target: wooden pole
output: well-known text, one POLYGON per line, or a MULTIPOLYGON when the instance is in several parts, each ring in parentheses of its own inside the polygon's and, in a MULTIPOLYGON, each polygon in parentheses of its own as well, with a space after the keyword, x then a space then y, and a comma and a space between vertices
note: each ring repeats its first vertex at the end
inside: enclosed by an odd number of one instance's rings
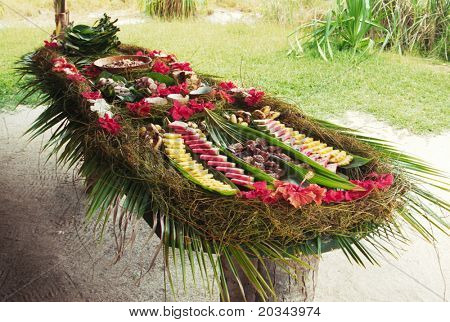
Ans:
MULTIPOLYGON (((302 256, 302 260, 308 264, 311 268, 306 268, 295 262, 291 262, 291 273, 297 278, 294 278, 274 262, 266 259, 263 265, 256 260, 252 260, 253 264, 267 281, 271 281, 275 291, 276 297, 271 297, 266 301, 293 302, 305 302, 314 300, 315 290, 317 281, 319 258, 316 256, 302 256)), ((245 293, 245 299, 243 295, 240 287, 226 260, 222 260, 222 264, 224 268, 224 272, 231 302, 240 302, 244 301, 251 302, 259 302, 263 301, 260 295, 256 292, 251 283, 246 277, 242 270, 238 270, 238 275, 245 293)))
POLYGON ((60 38, 64 36, 64 30, 65 30, 69 23, 69 12, 66 8, 66 1, 64 0, 54 0, 55 18, 56 28, 54 34, 56 38, 60 38))

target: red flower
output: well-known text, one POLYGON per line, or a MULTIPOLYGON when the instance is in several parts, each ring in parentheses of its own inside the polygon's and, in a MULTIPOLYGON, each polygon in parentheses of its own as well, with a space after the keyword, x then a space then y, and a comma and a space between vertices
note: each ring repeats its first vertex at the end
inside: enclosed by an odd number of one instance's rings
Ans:
POLYGON ((162 74, 166 74, 170 72, 170 68, 163 62, 159 60, 157 60, 154 64, 152 68, 152 71, 157 72, 162 74))
POLYGON ((58 67, 64 64, 67 64, 67 62, 65 58, 63 57, 58 57, 56 58, 55 58, 51 60, 52 64, 56 67, 58 67))
POLYGON ((185 82, 177 85, 169 86, 168 89, 169 90, 171 94, 180 94, 185 95, 189 94, 188 84, 185 82))
POLYGON ((59 47, 58 43, 55 41, 50 41, 50 42, 46 40, 44 40, 44 46, 47 48, 53 48, 51 49, 57 48, 59 47))
POLYGON ((292 205, 296 208, 299 208, 304 205, 314 202, 321 205, 322 200, 326 193, 326 189, 322 188, 317 185, 313 184, 306 187, 302 187, 298 185, 290 183, 278 181, 275 183, 276 189, 276 194, 280 195, 292 205))
POLYGON ((95 78, 99 76, 101 72, 101 69, 100 69, 93 64, 91 64, 83 67, 83 72, 87 77, 91 78, 95 78))
POLYGON ((105 114, 103 118, 101 116, 98 120, 99 123, 101 127, 111 134, 113 135, 117 135, 120 132, 121 128, 121 127, 114 118, 110 118, 108 114, 105 114))
POLYGON ((101 92, 97 91, 95 92, 83 92, 81 93, 82 97, 86 99, 87 100, 96 100, 102 98, 101 92))
POLYGON ((77 82, 82 82, 86 81, 85 77, 78 73, 74 73, 76 74, 69 74, 67 75, 67 79, 77 82))
POLYGON ((148 102, 146 102, 144 98, 140 101, 135 103, 126 103, 128 109, 133 113, 137 115, 142 117, 144 116, 148 116, 150 112, 151 106, 148 102))
POLYGON ((162 83, 163 84, 159 84, 156 91, 153 95, 153 96, 158 97, 163 97, 167 96, 171 94, 181 94, 185 96, 185 95, 189 94, 189 91, 187 83, 182 83, 178 85, 175 85, 167 87, 166 84, 162 83))
POLYGON ((229 103, 232 104, 235 102, 235 98, 231 95, 227 93, 227 92, 223 90, 219 90, 219 94, 222 98, 223 99, 229 103))
POLYGON ((215 105, 211 102, 198 101, 194 99, 191 99, 188 104, 189 108, 190 108, 195 112, 201 112, 205 109, 209 109, 211 110, 215 108, 215 105))
POLYGON ((161 55, 162 51, 160 50, 152 50, 148 55, 152 58, 154 58, 160 55, 161 55))
POLYGON ((267 183, 264 181, 260 181, 258 182, 254 182, 253 185, 254 189, 250 191, 244 191, 240 192, 240 196, 241 196, 247 199, 259 199, 263 202, 269 204, 275 203, 275 202, 279 201, 279 197, 275 194, 273 190, 269 190, 267 187, 267 183))
POLYGON ((331 190, 327 190, 326 194, 323 199, 323 202, 328 203, 337 203, 341 202, 345 200, 345 193, 344 191, 329 189, 331 190))
POLYGON ((191 71, 192 71, 192 69, 189 62, 173 62, 175 63, 171 63, 170 66, 173 70, 191 71))
POLYGON ((376 186, 379 189, 384 189, 389 187, 393 184, 394 178, 395 177, 391 174, 380 174, 372 173, 367 176, 369 178, 373 178, 376 186))
POLYGON ((266 94, 265 93, 261 91, 257 91, 256 89, 252 88, 247 92, 248 96, 244 99, 245 103, 249 106, 252 106, 256 104, 261 101, 262 97, 266 94))
POLYGON ((169 110, 169 112, 173 119, 177 121, 182 119, 187 120, 195 113, 192 109, 185 105, 183 105, 179 102, 178 101, 174 101, 173 107, 169 110))
POLYGON ((138 56, 145 56, 143 52, 141 51, 137 51, 135 55, 138 56))
POLYGON ((233 82, 229 81, 230 82, 223 82, 219 83, 219 87, 224 90, 227 91, 229 91, 237 87, 233 82))

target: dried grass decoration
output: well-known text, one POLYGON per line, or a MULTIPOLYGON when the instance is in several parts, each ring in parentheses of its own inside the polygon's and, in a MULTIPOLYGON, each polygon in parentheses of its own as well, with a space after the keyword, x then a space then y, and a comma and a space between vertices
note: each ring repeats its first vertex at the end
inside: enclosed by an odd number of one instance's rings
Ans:
POLYGON ((161 238, 166 258, 170 249, 180 249, 181 263, 185 275, 185 249, 191 262, 197 261, 201 268, 206 269, 205 262, 210 260, 215 268, 214 276, 225 299, 227 290, 220 281, 223 273, 220 260, 211 255, 216 254, 243 269, 263 298, 271 294, 271 287, 253 267, 250 258, 271 258, 287 268, 290 260, 301 262, 300 254, 318 254, 339 247, 351 261, 364 265, 364 259, 376 264, 372 251, 390 252, 396 241, 405 241, 400 224, 408 224, 430 241, 434 237, 421 222, 423 217, 448 234, 448 225, 437 213, 436 207, 448 210, 449 204, 427 190, 427 186, 448 189, 444 174, 421 161, 398 151, 387 142, 364 136, 353 130, 308 117, 296 106, 269 96, 254 88, 243 89, 230 82, 221 82, 196 74, 188 63, 178 61, 174 55, 134 46, 121 45, 111 55, 137 55, 152 60, 148 68, 121 74, 112 74, 92 64, 95 60, 111 54, 79 58, 71 45, 69 60, 63 43, 53 42, 23 58, 19 70, 25 76, 23 85, 29 96, 39 90, 47 107, 27 132, 34 138, 50 129, 54 131, 46 146, 64 164, 71 166, 80 163, 80 174, 93 184, 88 188, 89 202, 87 216, 106 223, 121 201, 124 212, 138 218, 144 217, 161 238))

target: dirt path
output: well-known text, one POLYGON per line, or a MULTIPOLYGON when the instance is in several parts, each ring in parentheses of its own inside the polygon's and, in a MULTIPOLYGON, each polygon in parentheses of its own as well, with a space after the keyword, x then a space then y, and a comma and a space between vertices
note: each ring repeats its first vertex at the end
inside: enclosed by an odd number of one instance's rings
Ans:
MULTIPOLYGON (((114 254, 114 241, 109 230, 105 235, 105 240, 101 244, 93 241, 92 227, 85 229, 82 224, 85 201, 81 183, 74 180, 72 172, 56 168, 54 159, 45 164, 46 155, 39 153, 45 138, 41 137, 30 143, 20 136, 41 111, 22 108, 14 114, 0 114, 0 225, 0 301, 161 301, 173 299, 170 295, 165 293, 163 267, 160 255, 154 269, 136 286, 141 266, 147 264, 158 241, 146 242, 145 235, 149 227, 142 221, 137 226, 138 235, 133 252, 128 252, 118 264, 112 265, 114 254)), ((366 270, 348 264, 340 252, 325 254, 319 269, 319 283, 316 293, 316 299, 322 301, 368 300, 407 301, 438 301, 444 299, 445 283, 450 283, 450 268, 449 239, 441 236, 439 244, 435 247, 417 238, 413 238, 413 245, 405 247, 406 251, 400 254, 400 259, 381 259, 383 267, 370 267, 366 270), (438 261, 439 255, 442 266, 438 261)), ((445 148, 449 138, 448 134, 433 138, 420 138, 401 131, 396 131, 364 114, 348 114, 341 122, 352 126, 364 124, 367 130, 387 135, 435 161, 441 160, 441 166, 449 167, 445 148)), ((188 280, 188 294, 180 294, 178 300, 191 301, 216 300, 217 296, 206 294, 188 280)))

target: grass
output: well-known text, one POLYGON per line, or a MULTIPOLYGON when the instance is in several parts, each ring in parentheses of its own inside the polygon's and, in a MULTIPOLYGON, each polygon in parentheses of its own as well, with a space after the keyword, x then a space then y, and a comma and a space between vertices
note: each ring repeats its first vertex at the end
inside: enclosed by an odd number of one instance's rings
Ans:
MULTIPOLYGON (((375 55, 356 65, 349 55, 339 53, 331 63, 327 63, 318 57, 307 56, 300 59, 286 57, 287 42, 286 37, 291 28, 267 24, 253 26, 237 25, 206 25, 202 22, 151 22, 140 25, 121 26, 120 39, 125 43, 132 43, 153 48, 163 49, 177 54, 180 59, 191 61, 197 71, 219 76, 240 82, 244 85, 261 87, 268 92, 298 103, 307 113, 320 117, 338 117, 347 111, 354 110, 372 113, 380 119, 385 120, 397 127, 406 128, 415 133, 438 133, 448 129, 450 122, 449 99, 450 68, 438 61, 386 53, 375 55)), ((0 64, 5 67, 0 72, 0 106, 10 108, 18 101, 16 81, 12 69, 14 61, 21 55, 40 45, 45 36, 40 30, 26 28, 0 29, 0 37, 3 43, 0 53, 0 64), (21 41, 17 42, 17 34, 21 34, 21 41)))
MULTIPOLYGON (((102 1, 80 0, 68 0, 66 5, 71 12, 83 13, 90 12, 94 10, 109 10, 128 9, 132 8, 136 9, 138 5, 138 0, 110 0, 102 1)), ((43 12, 53 12, 53 0, 28 0, 24 1, 5 1, 9 6, 27 16, 31 17, 43 12)), ((2 15, 2 9, 4 16, 14 15, 15 13, 6 6, 0 5, 0 18, 2 15)))

